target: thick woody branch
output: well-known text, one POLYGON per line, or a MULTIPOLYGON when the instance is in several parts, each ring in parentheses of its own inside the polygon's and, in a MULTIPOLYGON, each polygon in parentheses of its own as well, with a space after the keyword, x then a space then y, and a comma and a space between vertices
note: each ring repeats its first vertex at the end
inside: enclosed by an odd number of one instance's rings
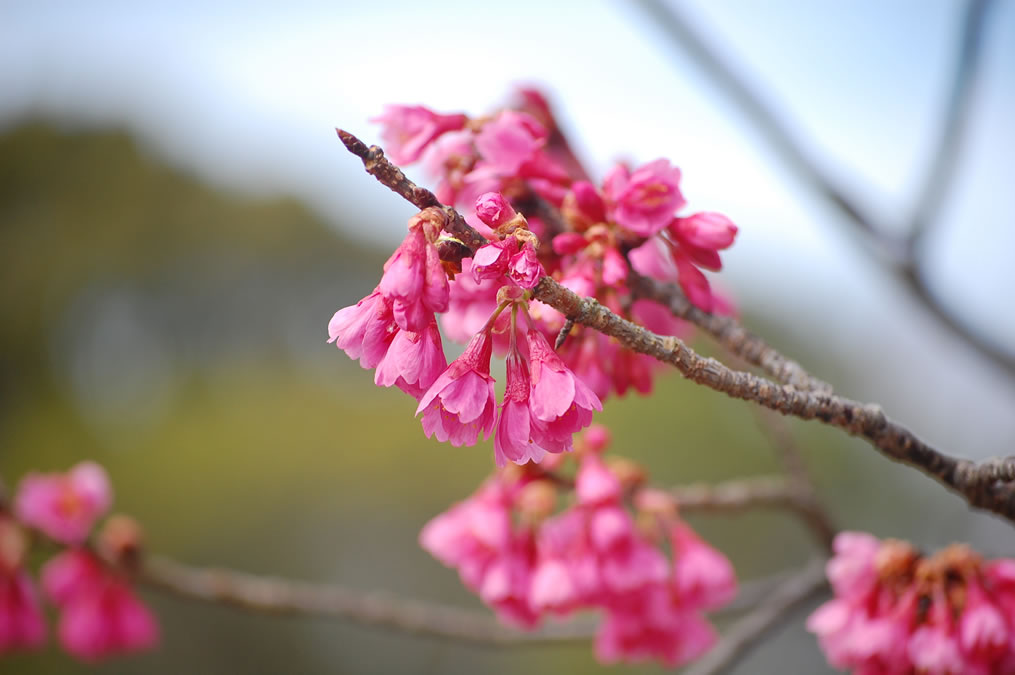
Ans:
POLYGON ((791 577, 778 587, 753 610, 737 621, 728 629, 716 646, 685 671, 687 675, 713 675, 726 671, 742 658, 769 632, 778 626, 788 613, 814 595, 825 586, 823 561, 816 560, 801 572, 791 577))
MULTIPOLYGON (((887 418, 880 407, 825 393, 812 392, 778 384, 750 373, 732 370, 715 359, 700 356, 676 337, 658 335, 613 313, 594 299, 581 297, 549 277, 543 277, 533 291, 534 297, 557 310, 566 318, 614 338, 625 347, 674 366, 688 379, 735 398, 753 402, 776 412, 806 420, 816 420, 863 438, 888 458, 917 468, 959 494, 975 507, 993 512, 1015 523, 1015 459, 998 459, 978 465, 972 461, 953 458, 936 450, 903 426, 887 418)), ((453 209, 440 203, 432 193, 416 186, 384 158, 383 151, 375 146, 369 148, 349 133, 339 130, 339 134, 348 149, 362 159, 367 170, 386 186, 421 208, 436 206, 448 213, 449 221, 445 229, 474 249, 487 241, 453 209)))

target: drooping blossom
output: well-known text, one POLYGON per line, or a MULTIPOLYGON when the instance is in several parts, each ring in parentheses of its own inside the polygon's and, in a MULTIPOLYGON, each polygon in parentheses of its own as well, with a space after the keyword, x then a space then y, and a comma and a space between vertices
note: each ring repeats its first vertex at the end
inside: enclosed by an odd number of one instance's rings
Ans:
POLYGON ((447 132, 462 129, 468 118, 462 114, 445 115, 436 113, 422 106, 387 105, 384 113, 370 120, 383 126, 381 135, 386 145, 385 150, 395 164, 409 164, 415 162, 429 145, 439 136, 447 132))
POLYGON ((379 290, 375 291, 355 305, 338 310, 329 323, 329 343, 334 343, 352 359, 359 360, 362 367, 367 369, 374 368, 382 361, 395 335, 399 330, 394 318, 391 301, 384 297, 379 290))
POLYGON ((378 363, 375 375, 375 383, 379 386, 396 386, 418 400, 448 366, 436 321, 432 317, 430 323, 423 332, 399 331, 393 337, 382 360, 378 363))
POLYGON ((29 573, 23 566, 27 546, 24 534, 9 515, 0 511, 0 656, 17 649, 29 649, 41 646, 45 638, 45 626, 42 611, 37 593, 29 573))
POLYGON ((541 332, 531 328, 526 334, 529 354, 530 382, 529 407, 539 432, 540 445, 551 452, 560 452, 570 449, 573 435, 591 423, 593 411, 602 411, 602 405, 595 393, 569 369, 551 347, 541 332))
POLYGON ((434 313, 447 311, 449 295, 447 274, 441 262, 435 244, 447 219, 443 211, 429 207, 409 220, 409 232, 404 240, 385 264, 383 274, 378 289, 383 296, 392 301, 394 319, 401 329, 419 333, 424 332, 433 319, 434 313))
POLYGON ((98 518, 105 514, 112 502, 112 494, 108 477, 104 469, 94 462, 81 462, 66 473, 43 474, 31 473, 22 478, 15 500, 15 512, 18 519, 24 524, 37 529, 58 542, 77 545, 86 539, 98 518))
POLYGON ((60 554, 45 565, 42 572, 42 585, 49 599, 60 608, 58 634, 61 645, 69 652, 84 660, 95 661, 114 654, 151 648, 157 643, 159 636, 158 624, 152 614, 134 593, 126 579, 117 572, 109 569, 92 554, 82 549, 71 549, 60 554))
POLYGON ((816 635, 831 665, 857 673, 887 675, 907 675, 915 672, 948 675, 1012 672, 1015 661, 1015 589, 1001 569, 1015 565, 1011 560, 997 560, 986 563, 966 546, 954 545, 926 557, 904 542, 877 539, 865 533, 840 532, 834 543, 835 556, 827 563, 827 574, 835 596, 810 615, 806 627, 816 635))
POLYGON ((420 400, 416 415, 423 414, 422 423, 426 437, 436 436, 441 442, 450 442, 453 446, 474 445, 481 435, 488 439, 496 423, 494 380, 490 375, 490 364, 492 353, 492 341, 489 328, 475 335, 461 356, 450 364, 425 393, 420 400))
POLYGON ((444 564, 457 569, 465 585, 495 610, 504 621, 526 628, 535 627, 545 615, 567 616, 577 611, 594 609, 605 615, 596 637, 596 654, 602 662, 656 660, 675 667, 698 657, 716 641, 715 632, 700 612, 728 601, 735 586, 728 561, 678 521, 672 498, 660 491, 634 500, 639 520, 659 524, 657 536, 648 536, 630 511, 625 497, 632 488, 635 475, 620 462, 609 465, 600 455, 610 440, 604 428, 592 425, 578 444, 580 455, 548 455, 541 465, 508 466, 487 480, 474 495, 430 521, 421 533, 421 544, 444 564), (576 499, 565 498, 566 508, 556 513, 555 491, 562 489, 560 479, 548 479, 543 470, 560 471, 572 460, 578 463, 574 485, 576 499), (668 530, 674 538, 672 563, 658 544, 668 530), (719 565, 716 574, 701 568, 709 562, 719 565))

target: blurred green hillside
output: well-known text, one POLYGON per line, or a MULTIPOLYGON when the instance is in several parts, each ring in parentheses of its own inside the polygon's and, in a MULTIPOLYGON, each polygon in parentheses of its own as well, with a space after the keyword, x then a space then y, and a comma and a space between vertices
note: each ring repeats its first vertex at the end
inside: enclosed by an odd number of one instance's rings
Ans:
MULTIPOLYGON (((399 392, 373 387, 372 376, 325 342, 327 321, 335 310, 360 298, 376 283, 386 253, 353 244, 294 201, 223 193, 165 165, 120 131, 68 131, 38 122, 7 130, 0 140, 0 473, 11 486, 28 469, 57 470, 89 457, 106 465, 114 479, 118 508, 145 524, 151 549, 196 564, 213 564, 397 592, 478 607, 453 575, 418 549, 415 536, 427 519, 474 489, 493 464, 490 444, 460 450, 426 440, 412 415, 415 403, 399 392)), ((147 592, 164 625, 163 646, 156 652, 109 662, 93 670, 114 673, 552 673, 594 668, 590 649, 543 647, 505 651, 466 647, 322 620, 254 616, 147 592)), ((776 467, 748 406, 671 377, 660 380, 657 396, 610 401, 600 419, 614 430, 616 449, 647 464, 661 485, 771 471, 776 467)), ((805 531, 785 514, 761 513, 694 520, 708 537, 727 551, 742 575, 749 578, 803 562, 814 549, 805 531)), ((855 484, 890 493, 895 474, 878 458, 852 459, 854 443, 814 425, 794 425, 838 516, 848 511, 851 522, 882 521, 878 504, 856 499, 855 484)), ((90 673, 53 650, 0 661, 0 673, 90 673)), ((794 643, 801 649, 772 656, 790 672, 819 672, 821 660, 796 618, 794 643)))

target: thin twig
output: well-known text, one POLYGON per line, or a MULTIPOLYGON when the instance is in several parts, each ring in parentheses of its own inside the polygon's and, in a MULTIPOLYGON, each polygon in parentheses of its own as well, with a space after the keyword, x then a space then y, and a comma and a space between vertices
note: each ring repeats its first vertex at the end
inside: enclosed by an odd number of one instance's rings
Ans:
POLYGON ((803 457, 790 430, 786 420, 766 410, 757 409, 757 417, 761 428, 768 438, 797 494, 800 514, 826 550, 831 551, 834 538, 837 530, 821 503, 803 457))
POLYGON ((594 633, 594 625, 581 621, 564 624, 554 623, 534 632, 523 632, 503 625, 488 613, 406 599, 385 593, 360 591, 336 585, 308 583, 275 577, 255 575, 226 569, 190 567, 163 557, 152 557, 145 561, 140 579, 148 585, 189 598, 263 613, 325 616, 426 636, 494 646, 571 642, 587 642, 594 633))
POLYGON ((967 132, 970 109, 980 72, 984 31, 992 4, 991 0, 968 0, 952 83, 945 106, 942 125, 925 179, 917 194, 907 236, 908 260, 915 261, 924 234, 938 212, 954 176, 958 156, 967 132))
MULTIPOLYGON (((754 374, 730 369, 715 359, 700 356, 676 337, 658 335, 615 314, 592 298, 582 298, 550 277, 543 277, 532 291, 534 297, 557 310, 565 317, 616 339, 625 347, 674 366, 688 379, 734 398, 750 401, 777 412, 807 420, 816 420, 863 438, 888 458, 915 467, 966 499, 972 506, 993 512, 1015 523, 1015 458, 1000 458, 979 464, 942 454, 901 425, 887 418, 880 407, 829 394, 804 391, 787 385, 778 385, 754 374)), ((467 224, 457 211, 440 203, 432 193, 415 185, 385 158, 381 147, 368 147, 346 131, 338 130, 339 136, 349 150, 361 158, 367 171, 385 185, 420 208, 435 206, 448 212, 449 221, 445 229, 475 250, 487 240, 467 224)))
POLYGON ((770 631, 776 628, 790 611, 807 600, 823 588, 825 583, 823 561, 814 561, 801 572, 793 576, 776 589, 753 610, 733 624, 725 633, 717 645, 685 671, 685 675, 714 675, 725 671, 741 659, 770 631))
POLYGON ((680 46, 734 103, 739 106, 781 157, 812 189, 836 206, 874 245, 881 258, 918 303, 968 345, 1015 377, 1015 354, 984 338, 964 323, 935 296, 915 258, 916 250, 952 172, 954 157, 962 139, 970 97, 976 75, 989 0, 975 0, 968 3, 958 64, 935 161, 943 164, 932 168, 922 190, 910 224, 910 234, 901 237, 889 234, 888 228, 877 222, 822 169, 822 163, 815 161, 776 111, 777 107, 749 84, 730 63, 718 54, 672 3, 655 0, 638 0, 640 4, 676 45, 680 46))
MULTIPOLYGON (((587 642, 594 637, 598 622, 593 617, 581 617, 564 623, 552 622, 534 631, 524 632, 504 625, 488 612, 408 599, 388 593, 363 591, 332 584, 312 583, 271 576, 256 575, 229 569, 189 566, 161 556, 151 556, 145 559, 138 573, 138 580, 151 587, 185 598, 264 614, 314 616, 337 619, 406 633, 496 647, 587 642)), ((788 578, 796 577, 796 572, 785 572, 750 581, 741 585, 737 599, 715 615, 737 614, 752 608, 788 578)))

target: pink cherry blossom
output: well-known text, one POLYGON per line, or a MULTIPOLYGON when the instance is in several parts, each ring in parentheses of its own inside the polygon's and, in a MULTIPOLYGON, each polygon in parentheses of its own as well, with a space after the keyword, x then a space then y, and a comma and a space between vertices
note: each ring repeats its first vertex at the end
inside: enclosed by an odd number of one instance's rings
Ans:
POLYGON ((722 607, 734 598, 737 590, 735 573, 729 560, 721 553, 707 544, 685 522, 677 521, 671 525, 671 539, 675 562, 674 566, 673 585, 682 602, 707 610, 722 607))
POLYGON ((409 232, 403 242, 385 264, 384 271, 378 290, 393 303, 393 315, 398 326, 404 330, 420 333, 424 331, 431 321, 435 312, 443 312, 448 309, 449 293, 447 274, 441 263, 437 249, 433 244, 440 232, 440 225, 433 221, 446 218, 443 213, 434 209, 422 212, 410 220, 409 232))
POLYGON ((715 212, 700 212, 687 217, 678 217, 673 219, 669 226, 669 230, 676 240, 682 243, 702 249, 713 250, 725 249, 732 245, 739 228, 726 216, 715 212))
POLYGON ((466 116, 461 114, 442 115, 421 106, 387 105, 384 113, 370 120, 383 125, 381 136, 385 143, 385 150, 394 163, 404 165, 414 163, 429 145, 439 136, 447 132, 461 129, 467 121, 466 116))
POLYGON ((45 639, 45 623, 37 594, 27 571, 20 570, 10 573, 0 572, 0 656, 10 651, 21 648, 36 648, 42 645, 45 639))
POLYGON ((551 452, 570 449, 572 445, 572 435, 591 423, 593 411, 602 411, 602 405, 595 393, 570 370, 552 349, 544 336, 537 330, 529 330, 526 335, 529 349, 530 373, 531 386, 529 404, 532 415, 540 429, 539 439, 542 446, 551 452))
POLYGON ((498 466, 503 466, 509 461, 519 464, 541 461, 546 451, 532 440, 532 427, 528 402, 530 382, 527 365, 515 348, 508 352, 506 360, 506 388, 497 423, 497 432, 494 439, 495 459, 498 466))
POLYGON ((104 469, 94 462, 81 462, 65 474, 28 474, 22 480, 15 501, 15 512, 21 522, 39 530, 56 541, 69 544, 78 544, 86 539, 97 519, 104 515, 111 505, 112 495, 108 477, 104 469))
POLYGON ((477 136, 475 142, 476 147, 481 155, 485 166, 500 175, 517 175, 524 164, 534 159, 539 149, 545 144, 547 133, 545 128, 533 117, 525 113, 505 110, 493 120, 485 124, 477 136))
POLYGON ((379 386, 389 387, 393 385, 404 391, 418 400, 448 366, 436 321, 432 317, 429 326, 421 334, 408 331, 398 331, 392 340, 384 357, 377 366, 374 382, 379 386))
POLYGON ((354 305, 337 311, 329 323, 329 343, 334 343, 351 358, 360 361, 362 368, 375 368, 383 359, 394 337, 400 330, 394 319, 391 301, 384 297, 378 289, 354 305))
POLYGON ((494 242, 480 247, 472 258, 471 273, 477 284, 485 280, 499 280, 507 273, 509 264, 518 246, 517 241, 512 236, 503 240, 494 242))
POLYGON ((24 533, 12 518, 0 511, 0 656, 12 650, 38 647, 43 643, 45 636, 45 626, 42 611, 34 585, 27 570, 22 567, 27 550, 27 542, 24 533))
POLYGON ((520 250, 511 257, 508 266, 508 277, 521 288, 530 289, 534 288, 546 273, 530 243, 525 243, 520 250))
POLYGON ((474 143, 475 133, 467 129, 444 133, 428 147, 422 158, 422 166, 425 172, 437 180, 436 197, 445 204, 471 203, 475 197, 490 190, 500 187, 500 181, 493 176, 483 181, 469 176, 477 159, 474 143))
POLYGON ((415 415, 423 414, 422 423, 427 438, 435 435, 442 442, 448 441, 456 447, 475 444, 481 434, 488 438, 493 430, 495 422, 495 403, 494 380, 490 375, 490 362, 492 354, 492 342, 489 330, 484 330, 474 336, 462 355, 448 366, 421 398, 415 415))
POLYGON ((679 189, 681 174, 679 169, 671 166, 667 159, 659 159, 630 172, 621 164, 608 174, 604 182, 604 191, 612 220, 627 230, 637 235, 648 237, 664 229, 671 221, 675 213, 686 203, 679 189))
POLYGON ((159 634, 157 622, 149 611, 136 596, 124 578, 96 559, 93 554, 80 549, 72 549, 60 554, 45 565, 42 572, 42 583, 47 595, 61 610, 58 633, 62 646, 77 657, 92 661, 114 654, 151 648, 157 643, 159 634))

